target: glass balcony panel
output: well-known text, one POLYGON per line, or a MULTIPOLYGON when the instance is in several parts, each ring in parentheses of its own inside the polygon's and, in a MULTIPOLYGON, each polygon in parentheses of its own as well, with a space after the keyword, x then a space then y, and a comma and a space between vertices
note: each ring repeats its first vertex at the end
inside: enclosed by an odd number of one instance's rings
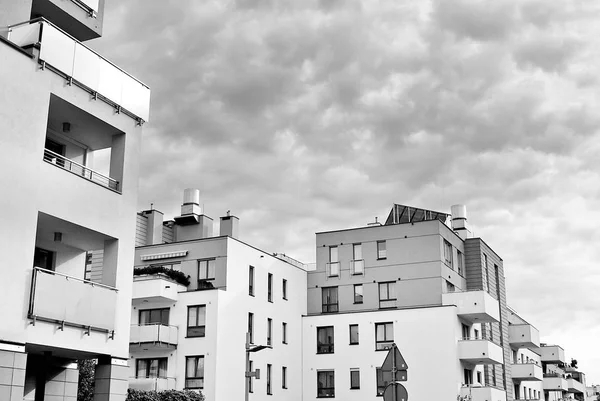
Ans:
POLYGON ((56 28, 49 24, 42 24, 42 45, 40 49, 39 59, 45 61, 52 66, 69 76, 73 76, 73 70, 75 47, 75 41, 56 28))
POLYGON ((32 45, 39 42, 41 24, 26 24, 24 25, 20 25, 16 27, 11 30, 8 38, 14 43, 21 47, 32 45))
POLYGON ((78 43, 76 43, 74 51, 73 78, 80 82, 89 88, 98 88, 99 82, 99 70, 96 66, 101 62, 101 58, 94 52, 78 43))
POLYGON ((364 260, 360 259, 362 260, 353 260, 352 263, 353 269, 352 274, 359 275, 364 273, 364 260))
POLYGON ((168 378, 154 378, 138 377, 134 377, 129 379, 129 387, 136 390, 153 391, 160 391, 171 390, 176 389, 176 379, 167 377, 168 378))

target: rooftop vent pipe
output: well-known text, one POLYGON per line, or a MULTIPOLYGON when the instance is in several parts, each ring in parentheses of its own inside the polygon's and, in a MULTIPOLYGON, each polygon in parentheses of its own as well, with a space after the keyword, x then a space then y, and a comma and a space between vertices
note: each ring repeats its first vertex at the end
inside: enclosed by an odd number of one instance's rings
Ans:
POLYGON ((452 228, 463 240, 471 236, 471 232, 468 227, 467 220, 467 211, 465 205, 458 204, 451 206, 452 228))

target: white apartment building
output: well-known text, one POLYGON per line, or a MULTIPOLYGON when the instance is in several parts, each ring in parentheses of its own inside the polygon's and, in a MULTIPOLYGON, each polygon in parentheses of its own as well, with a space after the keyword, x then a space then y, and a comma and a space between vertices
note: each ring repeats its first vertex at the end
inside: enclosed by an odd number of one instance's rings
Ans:
POLYGON ((101 36, 104 11, 104 0, 0 0, 0 144, 2 149, 0 185, 3 189, 0 206, 4 210, 5 229, 0 231, 0 271, 3 278, 0 293, 0 318, 0 401, 74 401, 77 394, 78 371, 74 359, 98 358, 95 401, 123 401, 127 390, 130 312, 139 152, 143 121, 148 120, 149 88, 86 46, 82 41, 101 36), (97 249, 104 250, 101 281, 93 283, 84 279, 88 252, 97 249))

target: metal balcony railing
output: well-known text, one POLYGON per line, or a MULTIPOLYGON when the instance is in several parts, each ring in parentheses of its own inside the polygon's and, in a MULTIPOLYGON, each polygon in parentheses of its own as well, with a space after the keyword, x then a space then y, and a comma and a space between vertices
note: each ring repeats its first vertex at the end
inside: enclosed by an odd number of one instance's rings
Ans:
POLYGON ((327 277, 340 277, 340 269, 341 265, 340 262, 328 262, 326 266, 327 266, 327 277))
POLYGON ((177 346, 178 342, 178 326, 166 325, 158 323, 153 323, 151 324, 147 324, 131 325, 130 336, 130 344, 139 343, 149 343, 171 345, 177 346))
POLYGON ((353 260, 351 261, 352 271, 352 275, 360 275, 364 274, 364 262, 363 258, 358 260, 353 260))
POLYGON ((119 181, 104 175, 87 167, 48 149, 44 149, 44 155, 43 160, 47 162, 70 172, 114 191, 120 192, 119 181))

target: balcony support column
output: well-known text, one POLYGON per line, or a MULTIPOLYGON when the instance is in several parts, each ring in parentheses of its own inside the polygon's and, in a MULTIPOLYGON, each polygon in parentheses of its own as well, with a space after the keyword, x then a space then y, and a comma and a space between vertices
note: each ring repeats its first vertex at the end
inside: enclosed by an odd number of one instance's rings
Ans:
POLYGON ((24 351, 24 346, 15 346, 11 344, 6 344, 7 346, 3 347, 4 343, 0 343, 0 399, 10 401, 22 401, 24 398, 24 392, 26 372, 26 367, 27 355, 24 351))
POLYGON ((125 401, 127 393, 129 373, 128 360, 108 357, 104 357, 99 359, 96 367, 95 380, 94 401, 125 401))

